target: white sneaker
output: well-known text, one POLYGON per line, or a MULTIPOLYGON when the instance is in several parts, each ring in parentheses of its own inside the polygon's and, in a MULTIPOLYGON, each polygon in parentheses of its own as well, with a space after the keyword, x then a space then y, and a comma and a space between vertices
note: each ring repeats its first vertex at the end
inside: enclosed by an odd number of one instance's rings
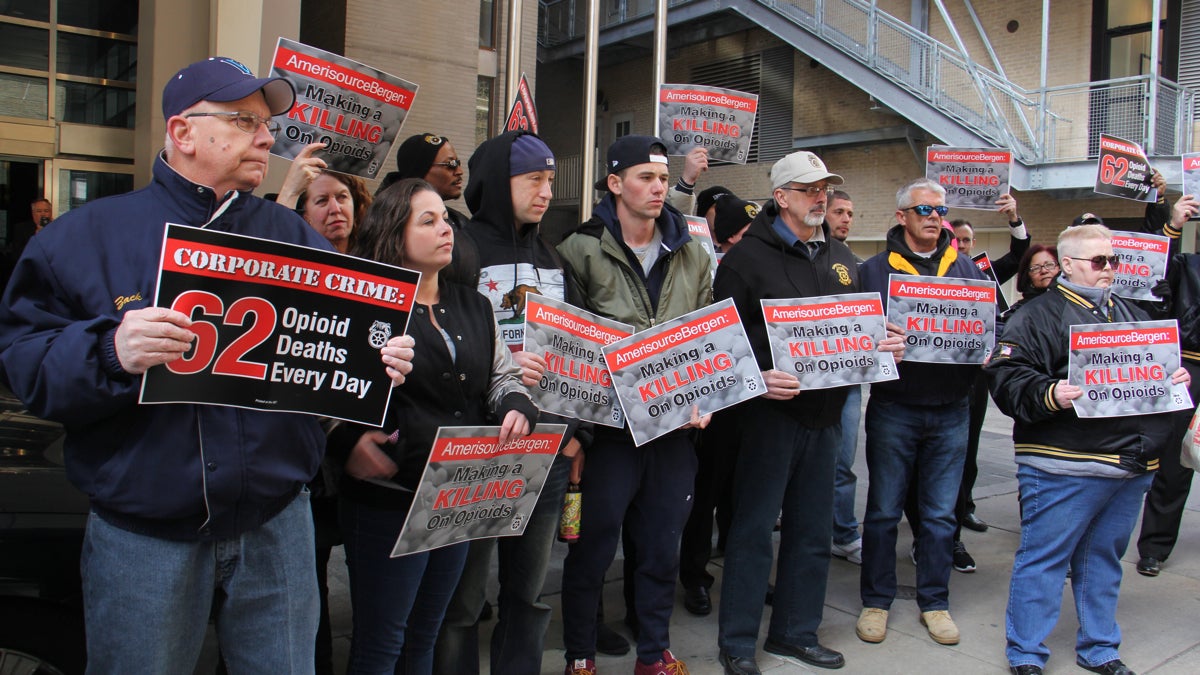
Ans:
POLYGON ((862 539, 858 538, 847 544, 842 545, 835 542, 831 544, 831 552, 833 556, 844 559, 851 563, 858 565, 862 565, 862 539))

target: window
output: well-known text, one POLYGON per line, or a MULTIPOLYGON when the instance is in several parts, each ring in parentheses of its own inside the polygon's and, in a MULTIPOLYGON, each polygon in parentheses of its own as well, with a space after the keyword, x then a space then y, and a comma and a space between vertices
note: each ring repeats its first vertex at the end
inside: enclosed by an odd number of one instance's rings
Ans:
POLYGON ((476 147, 493 136, 494 130, 493 121, 495 117, 493 103, 495 84, 495 78, 491 77, 479 76, 477 80, 476 119, 476 147))
POLYGON ((1153 0, 1096 0, 1093 9, 1094 43, 1092 68, 1094 80, 1113 79, 1154 73, 1173 80, 1178 76, 1180 0, 1162 0, 1158 24, 1160 52, 1155 59, 1150 55, 1153 0))
POLYGON ((100 198, 128 192, 133 189, 133 175, 129 173, 122 173, 69 169, 63 169, 58 172, 59 194, 57 195, 56 208, 64 212, 100 198))
POLYGON ((496 15, 497 8, 494 0, 481 0, 480 6, 479 27, 479 47, 482 49, 495 49, 496 15))
POLYGON ((622 115, 614 116, 613 141, 622 137, 632 134, 632 114, 624 114, 622 115))
POLYGON ((138 2, 130 0, 58 0, 55 4, 57 15, 51 20, 49 0, 12 0, 0 4, 0 53, 0 116, 46 120, 51 116, 58 121, 133 129, 136 80, 138 2), (50 37, 52 27, 57 35, 52 45, 50 37))

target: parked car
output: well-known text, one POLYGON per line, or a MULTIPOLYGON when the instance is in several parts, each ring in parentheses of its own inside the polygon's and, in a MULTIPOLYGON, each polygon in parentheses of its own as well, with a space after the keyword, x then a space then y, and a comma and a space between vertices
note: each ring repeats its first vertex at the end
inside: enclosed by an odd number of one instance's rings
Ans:
POLYGON ((86 660, 79 561, 83 533, 89 508, 87 498, 67 481, 63 461, 63 427, 31 415, 6 387, 0 386, 0 672, 34 675, 71 675, 84 672, 86 660))

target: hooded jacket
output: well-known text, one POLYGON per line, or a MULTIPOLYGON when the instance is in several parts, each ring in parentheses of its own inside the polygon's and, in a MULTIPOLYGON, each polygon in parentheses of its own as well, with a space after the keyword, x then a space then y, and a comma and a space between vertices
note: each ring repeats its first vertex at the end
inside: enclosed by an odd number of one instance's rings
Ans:
POLYGON ((291 210, 240 191, 221 196, 181 176, 160 157, 154 163, 152 183, 144 189, 91 202, 63 215, 31 241, 16 267, 0 308, 0 369, 9 386, 34 414, 63 423, 66 429, 65 452, 68 478, 91 499, 92 508, 105 520, 124 529, 158 537, 182 540, 223 539, 254 529, 285 507, 314 475, 324 450, 325 438, 316 417, 218 406, 181 404, 137 405, 143 377, 125 372, 117 358, 113 336, 127 311, 153 306, 165 223, 176 223, 330 250, 330 244, 291 210))
MULTIPOLYGON (((915 254, 906 243, 904 226, 899 224, 889 229, 885 250, 864 262, 859 270, 863 292, 878 292, 886 304, 888 296, 888 283, 890 274, 904 274, 985 280, 984 276, 970 259, 951 246, 953 235, 949 229, 942 229, 934 254, 927 258, 915 254)), ((938 406, 963 400, 967 396, 979 369, 979 365, 918 363, 905 359, 897 365, 899 380, 872 383, 870 396, 911 405, 938 406)))
POLYGON ((582 307, 600 315, 633 325, 636 332, 706 306, 712 301, 712 279, 710 258, 700 243, 692 239, 682 213, 665 203, 656 223, 662 235, 662 249, 649 278, 633 261, 633 253, 624 242, 617 216, 614 196, 609 193, 598 203, 590 220, 568 234, 557 249, 568 265, 568 286, 582 298, 582 307))
MULTIPOLYGON (((515 223, 510 180, 510 157, 512 144, 518 137, 531 134, 525 131, 511 131, 488 140, 478 147, 469 160, 470 178, 463 195, 474 216, 464 229, 477 253, 479 266, 477 290, 488 299, 500 330, 500 338, 514 351, 523 350, 526 294, 533 293, 582 307, 580 298, 567 291, 563 259, 540 237, 539 223, 515 223)), ((581 433, 577 420, 547 413, 541 419, 546 422, 569 424, 564 440, 576 437, 586 446, 588 424, 581 433)))
MULTIPOLYGON (((773 227, 779 213, 773 199, 756 217, 740 241, 727 252, 717 270, 714 286, 715 300, 733 298, 761 371, 773 368, 771 350, 760 300, 814 297, 859 292, 858 266, 853 254, 846 245, 830 236, 828 225, 822 224, 825 240, 811 261, 805 253, 783 241, 773 227)), ((840 421, 847 393, 846 387, 804 391, 788 401, 761 400, 763 404, 773 405, 794 415, 798 422, 811 428, 824 428, 840 421)))

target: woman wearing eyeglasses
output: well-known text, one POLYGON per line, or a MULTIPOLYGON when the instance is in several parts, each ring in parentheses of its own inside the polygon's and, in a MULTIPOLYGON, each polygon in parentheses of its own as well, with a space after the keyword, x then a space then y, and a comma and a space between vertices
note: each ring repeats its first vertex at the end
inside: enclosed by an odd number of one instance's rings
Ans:
MULTIPOLYGON (((1006 620, 1007 656, 1014 674, 1029 675, 1043 672, 1050 653, 1045 640, 1057 622, 1068 564, 1080 627, 1076 639, 1076 663, 1087 670, 1112 675, 1133 675, 1118 657, 1121 635, 1115 616, 1122 573, 1121 561, 1161 452, 1179 450, 1166 447, 1171 431, 1171 413, 1081 418, 1071 409, 1084 391, 1067 381, 1070 325, 1144 321, 1150 317, 1139 307, 1111 293, 1116 262, 1108 229, 1100 225, 1083 225, 1065 230, 1057 240, 1061 275, 1042 295, 1031 300, 1009 320, 986 367, 992 394, 999 408, 1015 420, 1013 432, 1022 516, 1020 545, 1015 555, 1006 620)), ((1171 383, 1189 383, 1190 377, 1183 367, 1168 375, 1171 383)))
POLYGON ((1024 253, 1019 261, 1016 288, 1023 296, 1003 314, 1003 320, 1007 321, 1018 309, 1034 298, 1043 294, 1060 272, 1056 247, 1034 244, 1024 253))

